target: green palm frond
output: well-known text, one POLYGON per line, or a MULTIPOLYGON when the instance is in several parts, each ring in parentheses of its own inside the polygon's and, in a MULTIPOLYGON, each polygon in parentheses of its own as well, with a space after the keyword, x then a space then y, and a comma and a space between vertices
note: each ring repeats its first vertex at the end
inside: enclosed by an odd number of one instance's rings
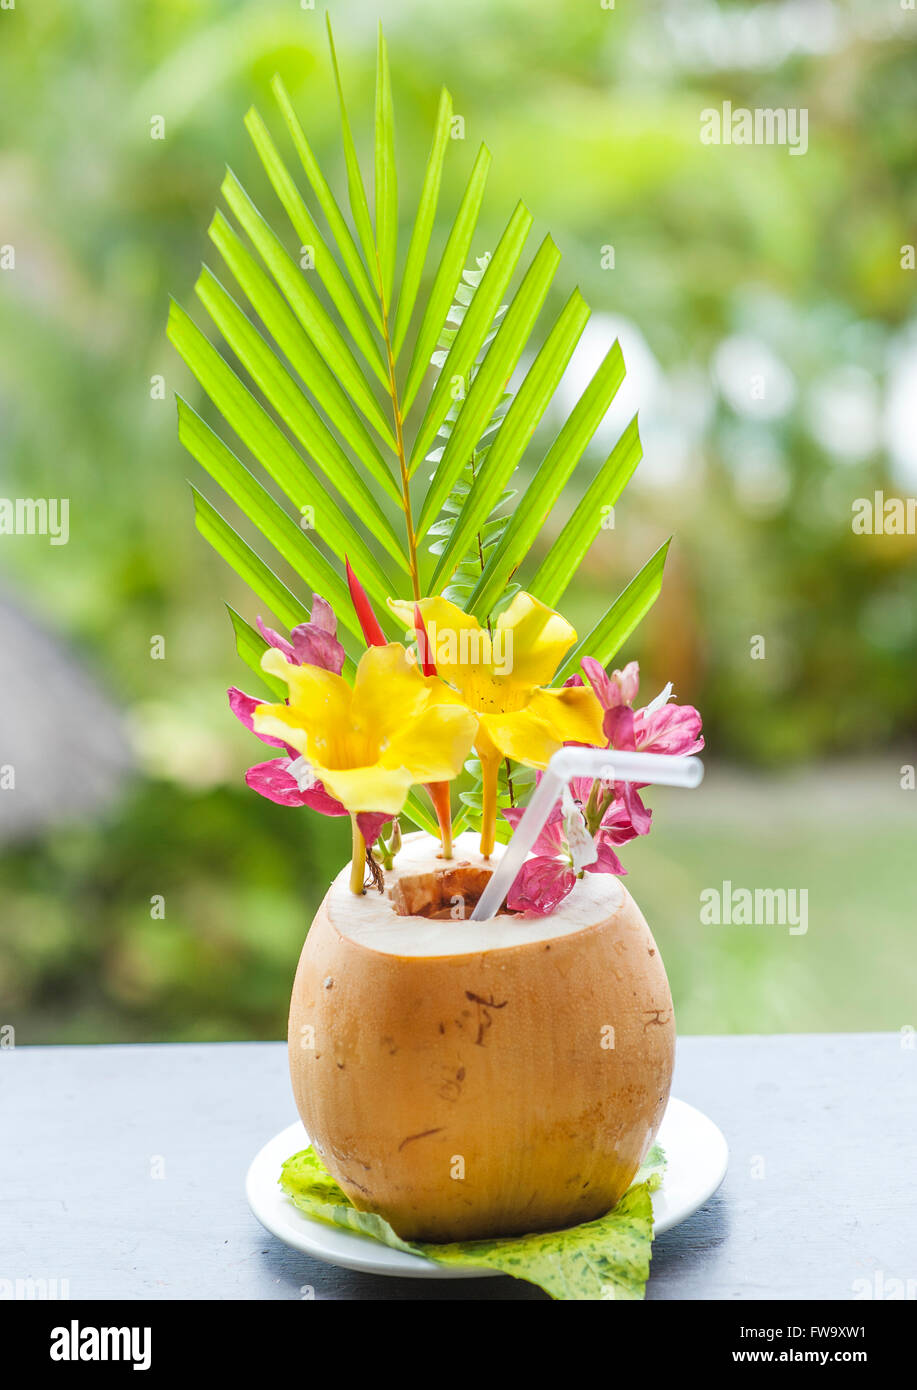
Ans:
MULTIPOLYGON (((458 551, 460 546, 466 509, 488 454, 493 435, 501 426, 513 397, 508 390, 502 396, 443 505, 441 518, 430 527, 428 535, 435 538, 428 546, 429 552, 437 557, 458 551)), ((489 513, 466 540, 467 551, 462 560, 452 568, 452 579, 442 591, 444 597, 464 608, 485 568, 493 548, 500 542, 510 519, 496 513, 517 495, 514 489, 506 489, 491 508, 489 513)), ((472 303, 491 255, 477 257, 477 270, 466 270, 431 362, 442 371, 452 345, 472 303)), ((441 441, 425 458, 436 470, 441 463, 460 411, 464 395, 462 389, 441 425, 437 439, 441 441)), ((491 330, 486 337, 477 362, 471 369, 472 379, 506 309, 505 303, 497 308, 491 330)), ((520 586, 512 585, 501 596, 505 602, 520 586)))
MULTIPOLYGON (((287 623, 307 608, 308 588, 327 596, 339 613, 349 654, 360 651, 359 629, 348 603, 343 561, 348 556, 390 636, 400 635, 386 607, 386 598, 445 594, 484 622, 512 589, 515 574, 580 470, 625 373, 616 342, 549 445, 525 490, 515 494, 510 485, 537 429, 557 409, 554 397, 591 313, 578 290, 543 324, 561 256, 550 236, 529 249, 532 214, 519 202, 489 256, 468 272, 491 161, 486 145, 477 150, 458 207, 445 216, 439 206, 443 172, 451 144, 452 100, 441 93, 418 203, 409 218, 400 211, 389 59, 380 29, 374 114, 373 188, 364 183, 329 24, 333 74, 339 104, 347 187, 346 212, 323 174, 282 80, 271 83, 279 114, 275 131, 255 108, 244 119, 277 211, 227 169, 209 235, 216 259, 203 267, 194 290, 209 325, 206 333, 177 302, 171 305, 167 333, 223 423, 215 428, 179 399, 179 437, 224 496, 210 499, 195 491, 195 515, 201 532, 274 615, 287 623), (224 513, 228 505, 242 515, 241 531, 224 513), (399 256, 399 223, 412 227, 399 256), (436 225, 446 228, 441 250, 434 249, 436 225), (245 539, 254 527, 259 552, 245 539)), ((636 419, 590 480, 573 512, 551 527, 558 537, 528 587, 552 607, 560 601, 641 455, 636 419)), ((588 637, 599 659, 655 599, 665 550, 658 552, 588 637)), ((239 651, 250 662, 259 656, 257 632, 236 615, 233 619, 239 651)))

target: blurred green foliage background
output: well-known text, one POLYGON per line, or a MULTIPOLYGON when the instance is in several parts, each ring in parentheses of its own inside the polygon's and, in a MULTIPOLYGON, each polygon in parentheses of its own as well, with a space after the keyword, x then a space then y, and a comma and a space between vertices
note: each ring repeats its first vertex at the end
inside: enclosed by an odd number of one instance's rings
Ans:
MULTIPOLYGON (((382 0, 374 7, 337 0, 330 6, 353 116, 370 131, 376 18, 384 21, 392 59, 405 246, 441 83, 466 121, 466 146, 452 155, 440 209, 450 210, 481 138, 495 156, 477 255, 490 248, 519 196, 564 252, 558 294, 578 283, 595 312, 583 351, 596 358, 619 333, 630 374, 611 415, 611 439, 639 405, 645 458, 563 607, 576 625, 590 624, 657 545, 675 531, 663 597, 626 654, 641 659, 647 698, 667 680, 704 714, 712 771, 701 793, 661 797, 653 836, 625 851, 630 886, 651 922, 670 971, 681 1028, 692 1032, 888 1028, 917 1024, 911 878, 916 792, 901 789, 899 768, 912 762, 917 674, 917 537, 854 535, 851 504, 878 489, 902 497, 917 489, 917 333, 914 282, 901 250, 917 239, 917 16, 891 1, 783 0, 753 5, 472 0, 460 7, 382 0), (738 885, 809 888, 809 933, 700 925, 698 893, 727 879, 738 885), (810 148, 704 146, 699 113, 728 99, 737 107, 806 107, 810 148), (766 659, 751 659, 754 637, 766 638, 766 659)), ((4 93, 0 188, 0 245, 15 246, 15 269, 0 273, 0 495, 71 498, 71 541, 54 549, 39 537, 0 537, 0 591, 88 667, 119 709, 137 769, 105 810, 55 816, 27 833, 9 816, 0 856, 0 1016, 23 1042, 280 1036, 304 927, 347 848, 347 825, 267 804, 243 788, 242 772, 261 752, 226 710, 227 684, 254 685, 235 655, 224 600, 254 619, 253 601, 195 533, 186 478, 195 468, 177 444, 172 392, 200 396, 163 336, 169 293, 189 305, 225 163, 270 202, 241 118, 253 101, 280 134, 268 83, 280 71, 326 172, 341 186, 342 163, 322 12, 286 3, 171 0, 47 3, 0 11, 0 87, 4 93), (165 118, 165 140, 150 139, 153 116, 165 118), (152 637, 164 638, 165 660, 151 660, 152 637)), ((17 762, 0 729, 0 764, 17 762)))

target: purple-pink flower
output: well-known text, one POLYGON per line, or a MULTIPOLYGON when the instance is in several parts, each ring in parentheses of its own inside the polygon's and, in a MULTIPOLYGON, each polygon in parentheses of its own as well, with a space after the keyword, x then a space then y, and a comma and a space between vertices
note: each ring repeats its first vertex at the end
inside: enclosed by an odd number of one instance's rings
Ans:
MULTIPOLYGON (((700 735, 701 716, 693 706, 669 705, 673 687, 670 682, 648 706, 635 712, 632 707, 639 688, 639 665, 635 662, 630 663, 621 671, 615 669, 609 677, 599 662, 591 658, 583 658, 582 668, 604 711, 603 729, 610 749, 681 755, 689 755, 703 748, 704 742, 700 735)), ((650 830, 650 814, 638 794, 644 783, 616 783, 616 793, 621 797, 630 820, 643 835, 650 830)))
MULTIPOLYGON (((631 824, 622 803, 614 799, 614 794, 597 791, 593 814, 599 818, 594 832, 589 829, 586 812, 595 785, 588 779, 574 779, 561 803, 556 805, 535 844, 533 857, 528 859, 514 882, 507 899, 507 905, 514 910, 546 915, 553 911, 572 889, 580 872, 626 874, 614 848, 642 833, 631 824)), ((515 830, 524 808, 508 806, 502 813, 515 830)))
MULTIPOLYGON (((534 846, 534 852, 517 876, 506 901, 510 909, 548 915, 568 895, 583 872, 625 874, 614 848, 650 831, 652 814, 639 797, 640 784, 575 779, 549 818, 534 846)), ((701 716, 694 707, 669 704, 672 694, 671 682, 645 709, 633 710, 639 687, 639 667, 635 661, 609 675, 598 661, 584 657, 581 668, 605 712, 602 726, 610 749, 686 755, 702 750, 701 716)), ((513 806, 502 811, 514 828, 524 811, 513 806)), ((564 684, 583 685, 583 679, 576 674, 564 684)))

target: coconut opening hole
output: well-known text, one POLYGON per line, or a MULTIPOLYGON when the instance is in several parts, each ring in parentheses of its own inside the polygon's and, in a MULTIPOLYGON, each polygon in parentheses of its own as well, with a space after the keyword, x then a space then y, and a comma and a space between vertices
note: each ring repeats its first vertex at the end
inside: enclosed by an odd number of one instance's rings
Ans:
MULTIPOLYGON (((438 868, 425 873, 401 877, 390 889, 389 894, 396 912, 401 916, 419 916, 434 920, 464 921, 469 918, 492 875, 491 870, 465 863, 459 863, 449 867, 438 868)), ((504 906, 498 915, 516 915, 504 906)))

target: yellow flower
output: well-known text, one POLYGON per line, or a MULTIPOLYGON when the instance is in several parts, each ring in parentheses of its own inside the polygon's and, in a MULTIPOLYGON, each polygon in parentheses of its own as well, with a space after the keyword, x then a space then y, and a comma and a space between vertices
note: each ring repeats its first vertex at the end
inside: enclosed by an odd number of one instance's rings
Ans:
POLYGON ((255 732, 279 738, 302 754, 325 789, 351 812, 400 812, 412 784, 451 780, 458 774, 473 742, 477 720, 451 692, 424 677, 399 643, 370 647, 361 657, 352 689, 342 677, 314 665, 293 666, 274 648, 264 653, 263 669, 287 682, 290 692, 289 704, 262 704, 252 714, 255 732))
MULTIPOLYGON (((518 593, 497 621, 492 635, 475 618, 441 597, 421 599, 419 606, 426 626, 431 656, 440 677, 455 687, 480 720, 475 741, 484 777, 484 807, 481 851, 488 855, 492 850, 496 811, 497 769, 503 755, 540 769, 564 742, 603 743, 601 705, 588 686, 546 689, 566 651, 577 641, 576 630, 560 615, 527 593, 518 593)), ((413 627, 413 602, 389 600, 391 609, 409 627, 413 627)))

